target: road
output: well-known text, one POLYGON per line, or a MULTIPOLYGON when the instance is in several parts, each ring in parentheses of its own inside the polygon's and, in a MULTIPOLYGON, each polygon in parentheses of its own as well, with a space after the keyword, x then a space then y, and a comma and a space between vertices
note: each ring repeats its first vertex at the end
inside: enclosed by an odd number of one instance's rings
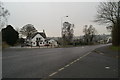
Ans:
POLYGON ((35 48, 29 49, 31 48, 11 48, 5 49, 3 50, 2 59, 2 74, 3 78, 49 78, 79 78, 100 77, 112 77, 112 78, 116 77, 116 63, 117 65, 116 59, 114 60, 110 58, 107 58, 103 56, 96 54, 93 50, 100 47, 104 46, 106 45, 97 45, 93 46, 83 46, 79 47, 63 48, 47 48, 49 49, 41 48, 35 48), (114 69, 109 69, 109 66, 112 66, 113 68, 114 69), (111 65, 109 65, 110 63, 111 65), (112 61, 112 64, 111 63, 112 61))

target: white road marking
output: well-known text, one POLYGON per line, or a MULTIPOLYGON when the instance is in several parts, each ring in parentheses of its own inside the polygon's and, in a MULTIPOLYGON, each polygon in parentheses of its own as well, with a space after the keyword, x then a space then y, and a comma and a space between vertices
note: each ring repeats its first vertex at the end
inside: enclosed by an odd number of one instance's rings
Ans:
POLYGON ((71 64, 75 63, 73 62, 69 63, 71 64))
POLYGON ((104 68, 109 69, 111 68, 107 66, 104 68))
POLYGON ((79 57, 79 59, 81 58, 83 57, 79 57))
POLYGON ((64 66, 67 67, 71 65, 69 65, 64 66))
POLYGON ((77 61, 80 60, 78 57, 77 61))
POLYGON ((92 52, 88 52, 88 53, 84 55, 81 57, 79 58, 82 58, 86 56, 92 52))
POLYGON ((55 72, 51 74, 48 76, 52 76, 58 73, 59 72, 55 72))
POLYGON ((73 61, 74 63, 78 61, 76 60, 73 61))
POLYGON ((50 77, 54 75, 68 67, 74 63, 78 61, 84 57, 91 53, 92 52, 88 52, 88 53, 82 56, 68 64, 63 67, 59 69, 57 69, 59 70, 49 75, 49 77, 50 77))
POLYGON ((65 67, 61 68, 57 71, 60 71, 66 68, 63 68, 65 67))
POLYGON ((99 52, 101 53, 99 54, 105 54, 103 53, 99 52))
POLYGON ((83 46, 82 48, 84 48, 83 46))

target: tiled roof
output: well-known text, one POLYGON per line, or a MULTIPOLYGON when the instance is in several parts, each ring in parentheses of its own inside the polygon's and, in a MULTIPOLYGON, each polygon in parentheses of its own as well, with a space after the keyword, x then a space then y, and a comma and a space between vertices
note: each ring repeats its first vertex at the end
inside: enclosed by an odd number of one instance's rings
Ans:
POLYGON ((38 34, 39 34, 44 38, 46 38, 46 34, 43 32, 38 32, 36 33, 31 36, 31 40, 33 38, 38 34))

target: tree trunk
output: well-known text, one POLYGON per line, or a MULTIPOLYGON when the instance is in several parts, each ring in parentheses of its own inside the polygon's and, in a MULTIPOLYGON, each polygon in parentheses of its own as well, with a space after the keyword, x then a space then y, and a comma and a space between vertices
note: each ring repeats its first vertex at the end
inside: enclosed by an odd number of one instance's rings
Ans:
POLYGON ((112 32, 112 45, 115 46, 120 46, 120 23, 116 24, 114 24, 112 32))

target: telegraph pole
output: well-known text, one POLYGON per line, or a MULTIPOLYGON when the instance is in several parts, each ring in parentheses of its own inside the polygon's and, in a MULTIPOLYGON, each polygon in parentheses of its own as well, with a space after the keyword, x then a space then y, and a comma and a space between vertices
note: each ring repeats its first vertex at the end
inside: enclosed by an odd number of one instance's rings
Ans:
POLYGON ((64 16, 62 17, 61 18, 61 33, 62 45, 64 44, 63 40, 62 36, 63 38, 63 18, 67 17, 69 16, 64 16))
POLYGON ((63 16, 61 19, 61 36, 62 38, 63 30, 63 28, 62 30, 63 26, 63 18, 68 17, 69 16, 63 16))

